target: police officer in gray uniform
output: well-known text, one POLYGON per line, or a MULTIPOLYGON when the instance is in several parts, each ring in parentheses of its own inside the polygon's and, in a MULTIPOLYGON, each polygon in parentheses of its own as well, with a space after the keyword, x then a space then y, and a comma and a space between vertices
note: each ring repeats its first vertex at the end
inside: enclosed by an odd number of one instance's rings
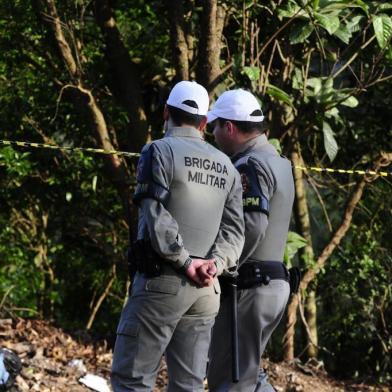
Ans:
POLYGON ((233 391, 246 392, 275 390, 266 380, 265 374, 260 369, 260 360, 269 338, 281 319, 290 294, 289 273, 282 262, 294 197, 294 189, 291 165, 288 160, 280 156, 272 145, 268 143, 266 135, 262 132, 261 123, 264 118, 259 104, 252 93, 239 89, 225 92, 218 99, 208 115, 208 121, 214 121, 214 134, 217 144, 230 156, 241 177, 243 188, 243 203, 245 223, 245 244, 241 255, 237 281, 238 289, 239 382, 235 384, 231 382, 231 359, 229 322, 230 316, 230 299, 224 297, 213 329, 208 374, 209 390, 214 392, 233 391))
POLYGON ((168 391, 203 391, 203 381, 205 374, 211 331, 220 303, 220 287, 216 276, 221 274, 224 269, 235 269, 244 243, 244 226, 242 206, 242 189, 240 177, 228 157, 203 140, 202 132, 206 125, 209 100, 207 92, 202 86, 194 82, 182 81, 171 90, 164 113, 166 137, 144 146, 138 165, 137 184, 134 200, 139 206, 138 238, 144 245, 142 261, 137 267, 129 299, 123 310, 118 327, 113 359, 111 380, 114 392, 137 391, 149 391, 153 389, 162 354, 165 353, 169 377, 168 391), (142 263, 150 263, 153 258, 153 269, 142 263))

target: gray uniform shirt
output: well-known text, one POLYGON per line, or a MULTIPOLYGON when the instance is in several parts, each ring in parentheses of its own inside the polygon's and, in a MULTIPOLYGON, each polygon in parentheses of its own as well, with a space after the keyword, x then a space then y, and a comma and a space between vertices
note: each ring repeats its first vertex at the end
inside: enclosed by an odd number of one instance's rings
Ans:
POLYGON ((294 196, 294 186, 291 165, 287 159, 279 155, 274 147, 268 143, 267 137, 263 134, 244 144, 239 152, 232 157, 235 167, 239 170, 244 191, 243 196, 245 227, 245 244, 240 259, 240 265, 248 260, 259 261, 283 261, 284 249, 286 243, 294 196))
POLYGON ((198 130, 191 127, 174 127, 168 130, 164 138, 145 146, 138 167, 138 185, 134 195, 142 194, 139 213, 138 238, 149 238, 155 251, 177 268, 181 267, 189 256, 201 258, 215 257, 219 275, 225 269, 236 268, 244 242, 244 226, 242 202, 242 188, 239 174, 227 156, 203 140, 198 130))

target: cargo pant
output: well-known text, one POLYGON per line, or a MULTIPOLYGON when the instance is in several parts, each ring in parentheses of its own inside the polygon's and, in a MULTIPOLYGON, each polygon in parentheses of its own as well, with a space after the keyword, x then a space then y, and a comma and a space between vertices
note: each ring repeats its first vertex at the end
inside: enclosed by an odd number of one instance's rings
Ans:
POLYGON ((284 280, 271 280, 269 284, 249 289, 238 291, 238 298, 239 381, 237 384, 232 383, 231 364, 230 298, 224 298, 213 329, 210 353, 210 360, 208 370, 208 383, 210 392, 268 392, 274 390, 267 380, 265 374, 260 369, 261 356, 272 333, 279 323, 284 313, 290 291, 289 284, 284 280))
POLYGON ((189 391, 200 392, 204 390, 203 381, 206 374, 206 367, 212 326, 219 308, 220 296, 219 284, 216 278, 213 286, 199 288, 187 278, 166 265, 161 276, 149 279, 145 278, 143 274, 136 274, 130 297, 122 312, 117 331, 117 337, 113 357, 111 381, 114 392, 144 391, 149 392, 153 390, 162 354, 165 353, 168 370, 169 380, 168 391, 173 392, 189 391))

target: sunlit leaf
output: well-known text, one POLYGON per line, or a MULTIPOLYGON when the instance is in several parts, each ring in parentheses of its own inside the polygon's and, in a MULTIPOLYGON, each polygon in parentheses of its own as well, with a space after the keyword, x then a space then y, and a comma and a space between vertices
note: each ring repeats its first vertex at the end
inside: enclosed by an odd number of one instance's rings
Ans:
POLYGON ((329 124, 325 121, 323 122, 323 126, 324 144, 325 150, 331 162, 334 160, 337 154, 338 150, 338 146, 332 129, 329 124))
POLYGON ((256 81, 259 79, 260 75, 260 69, 259 67, 255 67, 245 66, 244 68, 243 66, 242 73, 244 74, 252 81, 256 81))
POLYGON ((299 68, 295 68, 293 77, 292 78, 292 85, 293 89, 299 90, 303 88, 303 76, 301 71, 299 68))
POLYGON ((284 7, 279 9, 277 14, 280 19, 283 18, 290 18, 294 16, 295 15, 309 17, 305 11, 301 9, 297 3, 293 1, 289 1, 287 5, 284 7))
POLYGON ((391 38, 392 34, 392 21, 390 16, 383 14, 381 15, 375 16, 373 20, 373 26, 377 41, 379 45, 382 49, 386 47, 388 44, 391 38))
POLYGON ((333 35, 338 28, 339 28, 340 24, 339 18, 337 16, 331 15, 324 15, 319 13, 315 13, 315 16, 317 20, 321 25, 323 27, 327 30, 329 34, 333 35))
POLYGON ((359 102, 358 101, 354 96, 350 96, 350 97, 345 100, 346 101, 341 102, 342 105, 353 108, 358 106, 359 102))
POLYGON ((97 176, 94 176, 92 180, 92 188, 94 192, 96 192, 97 178, 97 176))
POLYGON ((350 33, 354 33, 360 31, 362 27, 361 25, 361 21, 364 19, 365 19, 363 15, 357 15, 350 19, 346 22, 346 25, 347 29, 350 33))
POLYGON ((285 264, 289 267, 291 267, 291 262, 293 258, 298 251, 298 249, 302 248, 307 245, 307 241, 303 237, 296 233, 292 231, 289 231, 286 243, 284 255, 284 260, 285 264))
POLYGON ((266 94, 270 95, 270 96, 275 98, 291 106, 293 105, 292 98, 284 91, 275 86, 271 85, 268 85, 266 92, 266 94))
POLYGON ((379 4, 378 6, 380 10, 388 10, 392 9, 392 5, 389 1, 388 3, 386 2, 382 4, 379 4))
POLYGON ((348 44, 351 38, 352 34, 345 26, 340 26, 340 28, 335 31, 334 34, 337 37, 342 41, 347 44, 348 44))
POLYGON ((269 143, 275 147, 275 148, 278 152, 280 154, 282 153, 282 149, 279 139, 273 138, 269 139, 268 138, 269 143))
POLYGON ((313 94, 315 95, 319 93, 321 89, 322 85, 322 79, 320 78, 309 78, 306 82, 306 86, 309 87, 311 87, 313 90, 313 94))

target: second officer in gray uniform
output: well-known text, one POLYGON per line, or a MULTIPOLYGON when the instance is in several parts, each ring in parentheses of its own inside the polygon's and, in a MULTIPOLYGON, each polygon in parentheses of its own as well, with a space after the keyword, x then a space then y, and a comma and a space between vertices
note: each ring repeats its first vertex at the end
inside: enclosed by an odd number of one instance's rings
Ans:
POLYGON ((214 135, 217 143, 223 151, 230 155, 235 166, 240 171, 243 188, 243 203, 245 222, 245 244, 241 255, 237 281, 238 290, 239 370, 239 381, 236 385, 231 382, 230 364, 231 360, 229 323, 230 307, 229 298, 224 298, 213 330, 208 377, 209 389, 214 392, 233 391, 243 392, 274 391, 260 372, 260 360, 266 345, 273 331, 277 326, 284 312, 290 292, 288 271, 282 262, 294 197, 294 187, 290 162, 278 154, 273 146, 269 144, 261 126, 263 115, 256 98, 249 92, 240 89, 225 92, 218 99, 208 115, 209 121, 214 121, 214 135))
POLYGON ((202 86, 194 82, 182 81, 171 90, 164 113, 166 135, 162 138, 145 146, 138 164, 137 185, 134 199, 139 205, 138 243, 142 245, 130 296, 123 310, 118 327, 113 359, 111 380, 114 392, 137 391, 149 391, 153 389, 161 357, 165 352, 169 377, 168 391, 204 391, 203 387, 211 329, 219 307, 220 288, 216 276, 221 274, 224 269, 235 269, 244 241, 244 226, 242 206, 242 190, 240 177, 228 157, 204 141, 201 133, 206 125, 209 100, 207 92, 202 86))

